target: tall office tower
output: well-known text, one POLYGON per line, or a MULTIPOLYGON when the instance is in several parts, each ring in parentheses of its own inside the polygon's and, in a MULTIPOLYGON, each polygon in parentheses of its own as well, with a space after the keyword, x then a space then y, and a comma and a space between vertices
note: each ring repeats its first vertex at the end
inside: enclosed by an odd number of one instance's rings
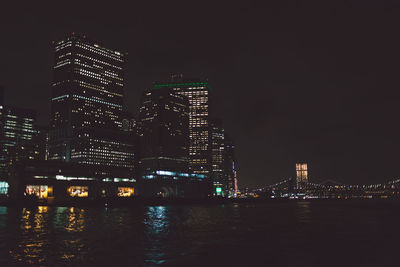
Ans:
POLYGON ((182 75, 171 75, 170 81, 164 82, 157 82, 153 83, 153 89, 156 90, 162 88, 171 88, 177 93, 188 97, 189 101, 189 135, 190 139, 189 152, 189 169, 195 173, 205 175, 209 177, 211 172, 211 144, 210 124, 209 120, 210 116, 209 108, 210 104, 209 96, 210 92, 210 87, 208 81, 204 80, 187 80, 183 79, 182 75))
POLYGON ((158 171, 180 172, 184 173, 188 172, 189 122, 189 104, 187 98, 174 92, 173 90, 166 88, 148 91, 143 94, 141 105, 138 118, 138 123, 140 139, 140 161, 142 178, 146 179, 148 175, 153 175, 158 171))
POLYGON ((137 122, 140 144, 140 191, 141 195, 147 197, 161 196, 166 197, 202 197, 207 196, 209 190, 208 183, 203 174, 190 173, 188 164, 189 160, 189 102, 186 96, 176 93, 172 88, 158 88, 160 89, 144 92, 137 122))
POLYGON ((133 168, 134 157, 133 144, 129 135, 122 130, 124 77, 123 72, 125 57, 123 53, 105 47, 97 42, 89 40, 85 36, 72 34, 65 39, 54 43, 55 55, 55 64, 53 68, 52 100, 51 105, 51 116, 49 136, 49 159, 60 161, 128 168, 133 168))
POLYGON ((303 162, 299 162, 301 163, 296 163, 296 168, 297 186, 299 189, 303 188, 308 181, 308 170, 307 163, 303 162))
POLYGON ((228 196, 228 186, 224 172, 224 130, 222 127, 222 121, 214 119, 210 121, 211 143, 211 179, 213 183, 214 188, 213 193, 216 196, 228 196))
POLYGON ((36 133, 34 124, 36 119, 36 113, 32 110, 1 105, 0 110, 0 180, 8 178, 8 169, 11 159, 16 157, 21 158, 26 157, 34 160, 36 154, 34 145, 32 141, 36 133))
POLYGON ((238 189, 237 188, 237 183, 236 168, 235 147, 229 135, 225 134, 224 145, 224 154, 223 158, 224 170, 225 182, 226 180, 228 195, 230 197, 234 197, 236 194, 238 189))

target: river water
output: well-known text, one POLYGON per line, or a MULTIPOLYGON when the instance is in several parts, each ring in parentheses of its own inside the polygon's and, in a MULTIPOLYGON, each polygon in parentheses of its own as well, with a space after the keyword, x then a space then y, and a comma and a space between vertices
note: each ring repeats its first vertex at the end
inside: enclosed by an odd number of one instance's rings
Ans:
POLYGON ((382 266, 400 266, 400 202, 367 200, 361 201, 342 201, 298 201, 259 203, 241 203, 201 205, 141 206, 127 208, 77 207, 34 207, 30 208, 0 207, 0 266, 18 265, 49 266, 71 265, 78 266, 108 266, 112 265, 145 266, 161 265, 182 266, 382 266))

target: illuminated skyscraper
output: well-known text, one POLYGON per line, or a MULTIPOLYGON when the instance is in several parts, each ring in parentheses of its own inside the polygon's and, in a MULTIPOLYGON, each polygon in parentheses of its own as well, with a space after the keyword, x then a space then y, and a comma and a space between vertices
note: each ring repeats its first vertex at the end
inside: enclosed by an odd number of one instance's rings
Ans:
POLYGON ((188 172, 188 157, 189 137, 188 132, 189 128, 189 104, 187 98, 174 92, 172 89, 162 88, 161 89, 148 91, 144 93, 142 98, 138 121, 140 140, 140 160, 142 175, 146 176, 156 171, 188 172))
POLYGON ((207 175, 209 178, 211 171, 211 145, 210 122, 209 106, 210 106, 209 96, 210 92, 210 86, 207 80, 189 80, 183 79, 182 75, 172 75, 170 81, 166 82, 157 82, 152 85, 154 90, 162 88, 171 88, 177 93, 188 97, 189 103, 189 138, 190 142, 189 147, 189 169, 195 173, 207 175))
POLYGON ((299 188, 303 188, 304 186, 308 181, 308 170, 307 163, 301 162, 300 163, 296 163, 296 168, 297 186, 299 188))
POLYGON ((225 134, 224 139, 224 155, 223 159, 224 173, 224 179, 226 183, 227 193, 227 195, 232 197, 233 195, 234 197, 237 192, 238 188, 237 187, 237 177, 235 152, 235 147, 229 135, 225 134))
POLYGON ((34 159, 37 152, 32 141, 36 133, 35 127, 36 113, 32 110, 0 105, 0 180, 5 179, 8 177, 7 171, 12 157, 18 156, 19 158, 26 157, 30 159, 34 159))
POLYGON ((139 153, 140 179, 140 195, 147 197, 161 196, 166 197, 183 197, 187 198, 196 197, 203 197, 207 196, 209 190, 208 183, 204 174, 193 173, 189 171, 189 102, 187 97, 176 92, 170 88, 159 88, 159 89, 148 91, 143 94, 142 100, 137 123, 140 145, 139 153))
POLYGON ((211 178, 214 187, 213 194, 219 196, 227 196, 228 190, 228 186, 226 178, 224 174, 224 139, 225 137, 224 130, 222 127, 222 121, 213 119, 210 124, 211 138, 211 178))
POLYGON ((49 136, 49 159, 68 162, 73 162, 94 165, 102 165, 129 168, 133 169, 134 161, 133 143, 128 133, 122 130, 123 108, 124 67, 125 55, 115 50, 109 49, 94 41, 89 40, 84 36, 72 34, 65 39, 54 43, 55 55, 55 64, 53 68, 52 100, 51 105, 51 116, 49 136))

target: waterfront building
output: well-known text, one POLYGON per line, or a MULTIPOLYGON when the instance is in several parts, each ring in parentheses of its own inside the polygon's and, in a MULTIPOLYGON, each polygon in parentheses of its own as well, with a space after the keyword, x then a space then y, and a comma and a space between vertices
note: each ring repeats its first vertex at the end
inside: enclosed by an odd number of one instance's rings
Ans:
POLYGON ((213 196, 228 196, 228 184, 226 178, 224 174, 224 143, 225 135, 221 120, 212 119, 210 123, 211 141, 211 175, 210 175, 213 185, 213 196))
POLYGON ((160 89, 143 92, 137 123, 140 147, 139 149, 140 183, 139 194, 148 197, 160 196, 167 197, 194 197, 199 195, 200 191, 205 191, 195 186, 203 186, 205 175, 193 173, 189 173, 189 102, 187 97, 177 93, 173 90, 169 88, 158 88, 160 89))
POLYGON ((188 157, 189 137, 188 133, 189 119, 189 106, 187 98, 178 94, 167 88, 163 89, 148 91, 143 94, 139 114, 141 154, 140 156, 141 168, 144 174, 151 170, 158 168, 171 171, 184 172, 188 172, 188 157))
POLYGON ((235 147, 233 142, 229 135, 228 136, 225 132, 224 141, 224 150, 223 163, 224 179, 226 183, 227 196, 230 197, 235 197, 238 191, 237 180, 237 175, 235 151, 235 147))
POLYGON ((34 159, 38 157, 37 147, 34 145, 33 140, 37 133, 35 129, 36 114, 33 110, 8 106, 3 104, 0 105, 0 180, 7 181, 9 165, 13 163, 17 159, 27 158, 34 159))
POLYGON ((78 163, 70 163, 59 161, 31 160, 22 160, 13 164, 10 170, 9 188, 9 192, 10 199, 16 200, 31 199, 39 200, 45 204, 63 203, 70 201, 82 200, 87 199, 94 200, 132 197, 135 193, 136 180, 129 177, 129 171, 127 168, 93 165, 78 163))
POLYGON ((305 184, 308 183, 308 170, 307 163, 303 162, 299 162, 301 163, 296 163, 296 170, 297 184, 297 188, 301 189, 304 188, 305 184))
POLYGON ((153 90, 157 90, 163 88, 169 88, 181 95, 188 97, 189 103, 189 168, 193 173, 207 175, 205 176, 210 177, 211 171, 211 145, 210 122, 210 114, 209 110, 210 104, 210 100, 209 96, 210 92, 210 86, 208 80, 190 79, 184 79, 182 75, 171 75, 170 80, 165 82, 157 82, 153 83, 153 90))
POLYGON ((48 150, 48 127, 42 126, 34 125, 34 129, 35 131, 32 137, 32 140, 28 142, 23 142, 16 145, 12 147, 8 150, 8 164, 12 165, 19 161, 30 160, 47 160, 48 150))
POLYGON ((54 42, 55 63, 53 69, 52 97, 51 102, 51 116, 49 134, 49 160, 87 164, 100 166, 121 167, 134 170, 134 145, 130 134, 123 130, 123 99, 125 54, 113 49, 107 48, 98 42, 90 40, 84 36, 73 33, 61 41, 54 42))

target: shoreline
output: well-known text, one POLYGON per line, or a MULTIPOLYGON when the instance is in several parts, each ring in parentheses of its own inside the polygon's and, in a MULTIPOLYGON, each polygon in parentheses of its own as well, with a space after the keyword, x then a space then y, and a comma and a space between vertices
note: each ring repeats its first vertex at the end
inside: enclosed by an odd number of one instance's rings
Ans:
POLYGON ((249 199, 245 198, 241 199, 240 198, 230 199, 221 198, 203 199, 145 199, 133 198, 131 199, 110 199, 96 200, 84 199, 65 201, 58 201, 53 203, 27 200, 17 201, 8 200, 0 201, 0 206, 11 207, 36 207, 40 206, 59 207, 124 207, 147 206, 159 206, 194 205, 208 205, 231 204, 245 204, 274 203, 311 202, 369 202, 395 202, 400 201, 400 198, 353 198, 343 199, 331 198, 309 199, 295 199, 279 198, 273 199, 265 198, 249 199))

